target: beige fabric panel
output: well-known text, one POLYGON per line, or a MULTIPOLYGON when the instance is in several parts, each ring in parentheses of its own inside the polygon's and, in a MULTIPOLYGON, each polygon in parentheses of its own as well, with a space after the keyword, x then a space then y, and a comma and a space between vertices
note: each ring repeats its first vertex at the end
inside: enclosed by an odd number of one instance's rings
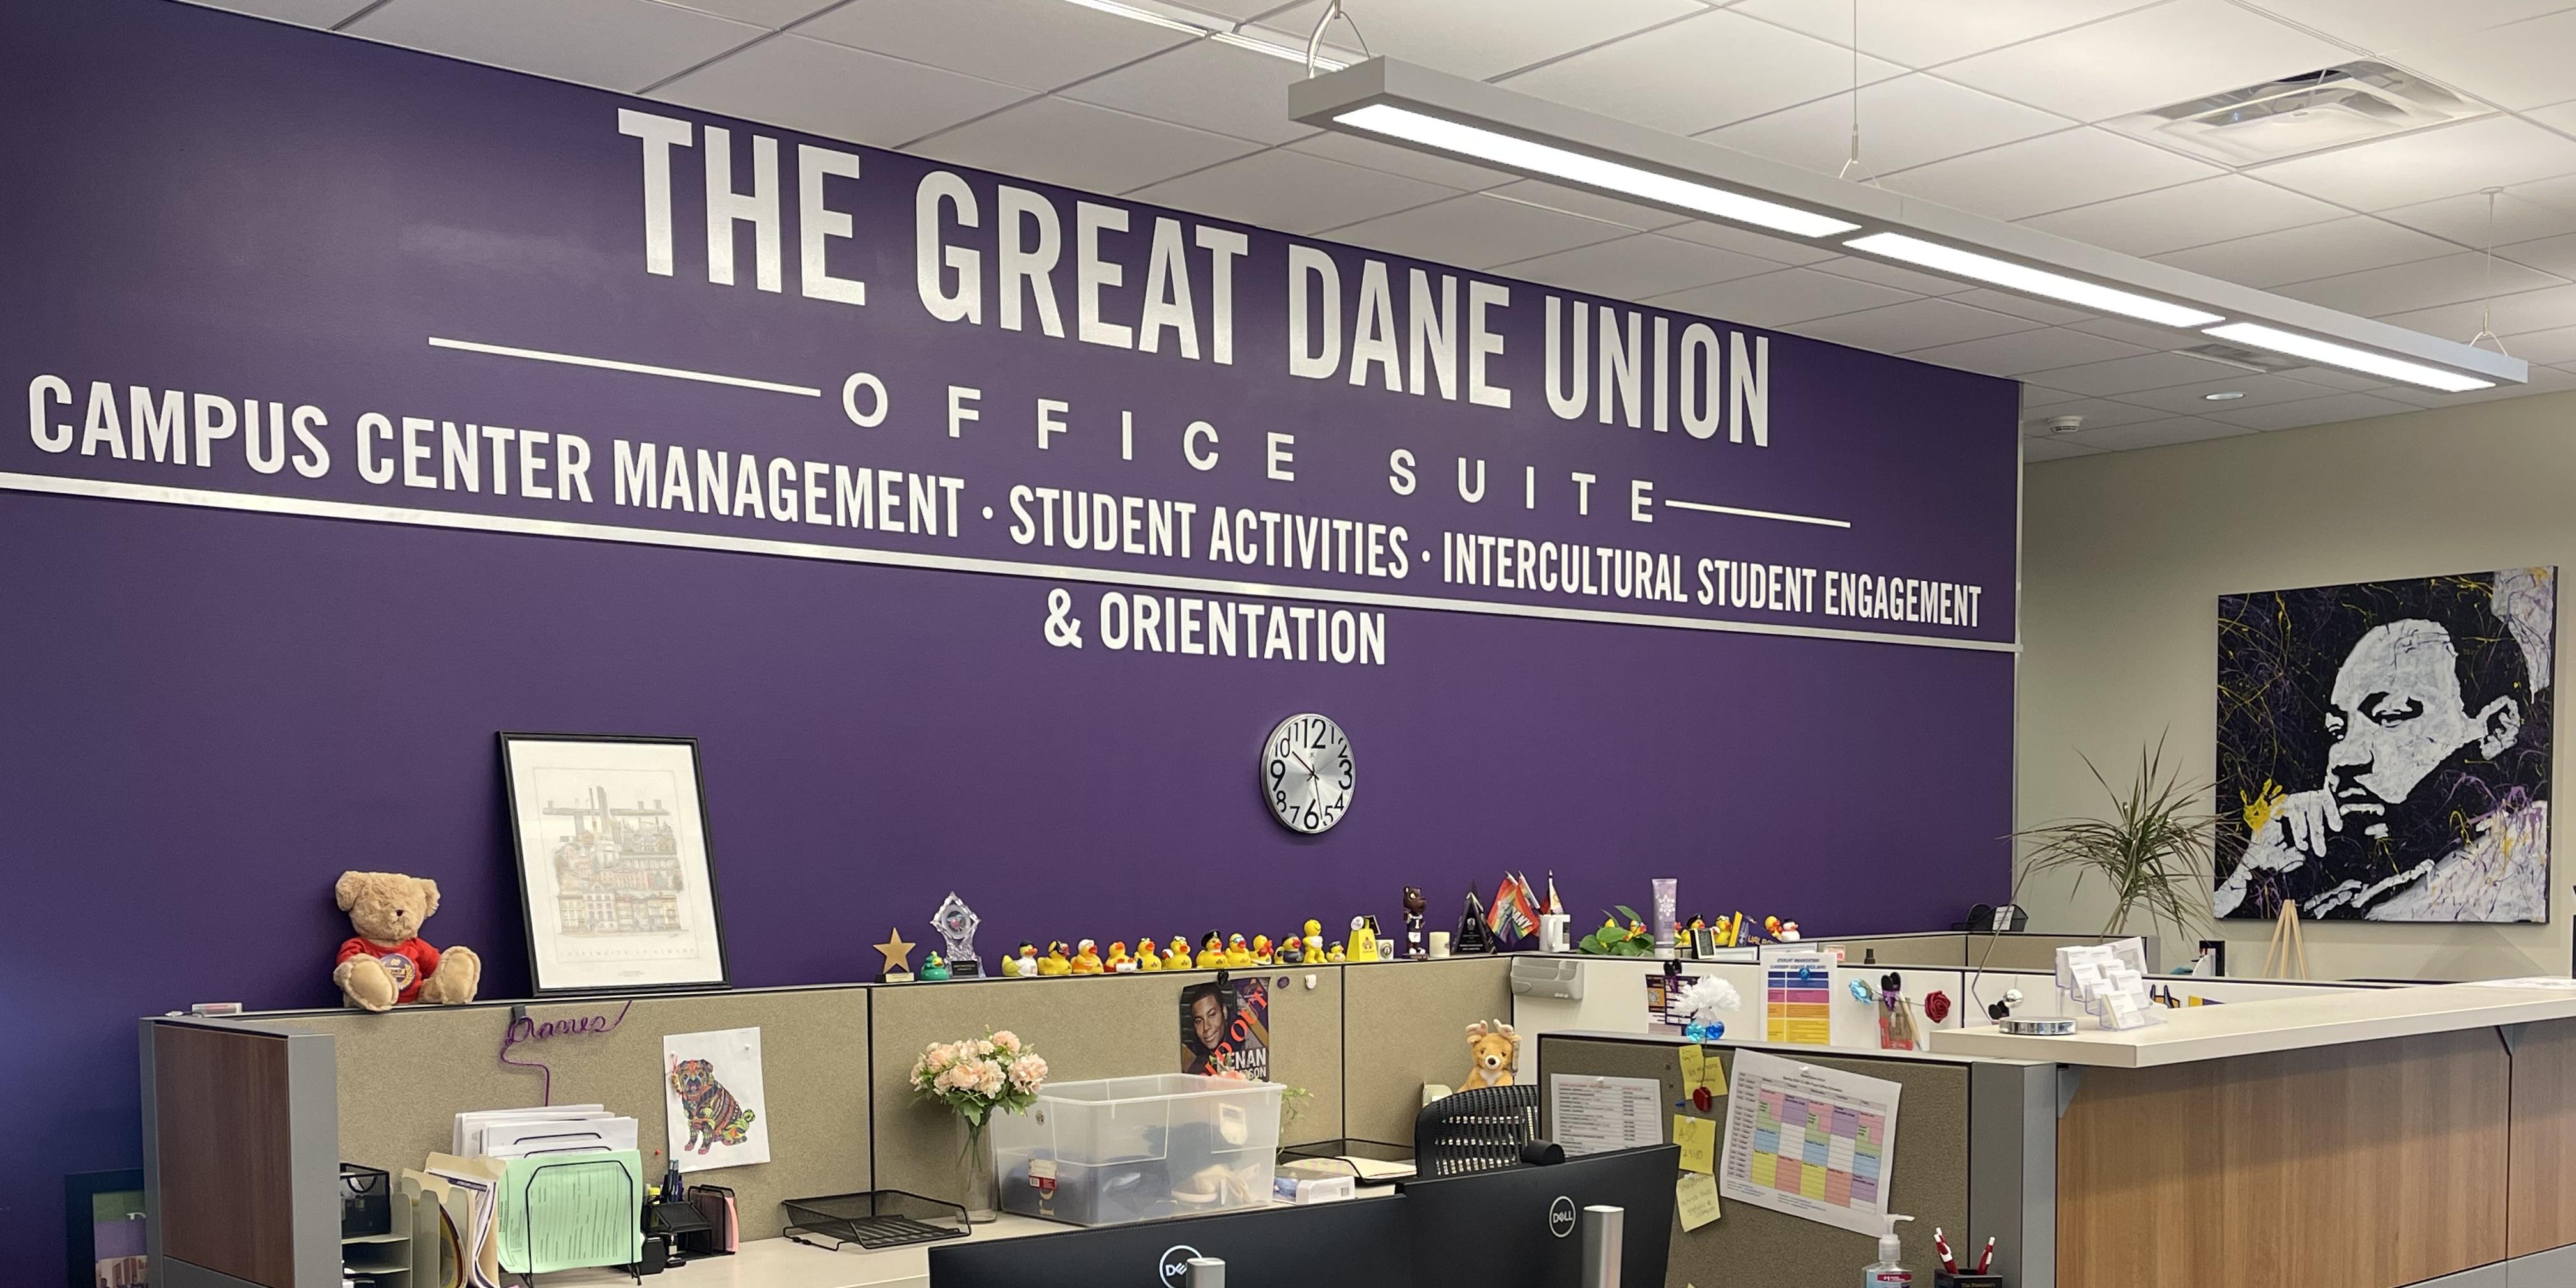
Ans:
MULTIPOLYGON (((614 1031, 524 1042, 512 1049, 513 1060, 551 1066, 554 1104, 599 1103, 636 1119, 647 1171, 656 1180, 666 1151, 663 1040, 668 1034, 759 1027, 772 1160, 769 1164, 690 1173, 691 1179, 734 1188, 743 1238, 773 1237, 782 1225, 781 1200, 871 1189, 868 1018, 870 989, 844 987, 638 999, 614 1031)), ((538 1106, 541 1100, 539 1072, 500 1064, 497 1053, 511 1017, 507 1004, 452 1008, 405 1007, 382 1015, 351 1012, 304 1014, 280 1021, 281 1026, 328 1033, 335 1039, 342 1158, 397 1172, 451 1147, 456 1112, 538 1106)), ((530 1019, 544 1021, 618 1012, 621 1000, 529 1002, 530 1019)))
MULTIPOLYGON (((1988 1233, 1967 1231, 1969 1070, 1966 1064, 1819 1054, 1806 1062, 1902 1084, 1889 1210, 1917 1218, 1903 1226, 1907 1265, 1918 1284, 1930 1285, 1938 1266, 1931 1235, 1936 1225, 1949 1233, 1956 1249, 1988 1233)), ((1728 1201, 1719 1222, 1685 1234, 1674 1224, 1666 1283, 1673 1286, 1743 1283, 1749 1275, 1763 1284, 1820 1285, 1857 1281, 1859 1270, 1875 1258, 1875 1238, 1751 1205, 1728 1201)), ((1547 1038, 1549 1073, 1656 1078, 1662 1083, 1667 1104, 1681 1101, 1679 1043, 1650 1039, 1618 1041, 1552 1036, 1547 1038)), ((1732 1077, 1737 1050, 1720 1043, 1712 1052, 1732 1077)), ((1727 1103, 1721 1096, 1708 1115, 1720 1124, 1721 1149, 1727 1103)))
MULTIPOLYGON (((877 989, 873 1044, 878 1054, 872 1092, 877 1124, 875 1171, 880 1186, 951 1200, 959 1197, 961 1135, 951 1111, 915 1097, 905 1079, 925 1046, 1007 1028, 1031 1042, 1048 1061, 1052 1082, 1179 1072, 1182 1058, 1179 999, 1183 986, 1213 979, 1216 971, 1195 971, 966 981, 877 989)), ((1273 1080, 1311 1093, 1282 1139, 1293 1143, 1336 1138, 1342 1133, 1343 968, 1257 967, 1272 982, 1271 1051, 1273 1080)))
MULTIPOLYGON (((1494 955, 1427 961, 1346 965, 1345 1120, 1349 1137, 1409 1146, 1425 1083, 1457 1086, 1470 1069, 1465 1027, 1474 1021, 1508 1021, 1512 1015, 1508 959, 1494 955)), ((1524 1072, 1535 1068, 1535 1052, 1524 1048, 1520 1063, 1524 1072)))

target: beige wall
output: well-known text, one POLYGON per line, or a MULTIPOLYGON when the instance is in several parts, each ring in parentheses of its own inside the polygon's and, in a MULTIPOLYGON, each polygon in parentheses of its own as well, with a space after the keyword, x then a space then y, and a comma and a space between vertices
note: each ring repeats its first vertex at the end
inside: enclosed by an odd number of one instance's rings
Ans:
MULTIPOLYGON (((2546 564, 2576 571, 2576 393, 2467 404, 2435 411, 2036 464, 2026 470, 2022 639, 2018 726, 2018 814, 2023 828, 2068 815, 2095 816, 2108 802, 2076 756, 2088 754, 2117 785, 2133 771, 2139 750, 2165 732, 2186 774, 2206 783, 2214 772, 2215 600, 2222 594, 2546 564)), ((2551 925, 2442 927, 2310 922, 2306 932, 2311 967, 2319 977, 2477 978, 2570 971, 2571 865, 2553 864, 2551 925)), ((2075 896, 2061 882, 2032 880, 2022 894, 2037 930, 2098 931, 2109 909, 2097 882, 2075 896)), ((2252 975, 2261 964, 2270 923, 2231 922, 2225 931, 2231 972, 2252 975)))

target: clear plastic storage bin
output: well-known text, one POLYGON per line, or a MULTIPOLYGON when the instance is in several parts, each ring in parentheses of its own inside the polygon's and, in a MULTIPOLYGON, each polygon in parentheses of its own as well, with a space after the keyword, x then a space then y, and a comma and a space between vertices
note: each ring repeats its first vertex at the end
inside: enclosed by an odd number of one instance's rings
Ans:
POLYGON ((1282 1088, 1277 1084, 1191 1075, 1169 1074, 1049 1085, 1026 1113, 996 1115, 988 1128, 1003 1211, 1092 1226, 1266 1206, 1272 1199, 1282 1088))

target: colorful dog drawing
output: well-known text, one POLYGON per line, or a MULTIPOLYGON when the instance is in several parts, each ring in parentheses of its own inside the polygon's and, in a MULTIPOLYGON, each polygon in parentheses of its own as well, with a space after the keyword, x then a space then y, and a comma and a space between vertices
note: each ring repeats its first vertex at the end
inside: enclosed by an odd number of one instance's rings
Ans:
POLYGON ((673 1062, 670 1074, 672 1088, 679 1096, 686 1111, 689 1138, 674 1151, 694 1148, 699 1155, 706 1155, 713 1144, 741 1145, 757 1113, 744 1107, 716 1079, 712 1062, 701 1059, 673 1062))

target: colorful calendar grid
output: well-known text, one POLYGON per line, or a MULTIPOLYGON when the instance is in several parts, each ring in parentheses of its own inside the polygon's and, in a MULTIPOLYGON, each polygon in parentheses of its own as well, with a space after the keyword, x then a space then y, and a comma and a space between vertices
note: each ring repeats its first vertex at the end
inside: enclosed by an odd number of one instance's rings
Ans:
POLYGON ((1831 976, 1830 962, 1820 953, 1781 953, 1766 963, 1766 1037, 1769 1042, 1821 1046, 1830 1044, 1831 976))
POLYGON ((1884 1172, 1887 1121, 1880 1115, 1815 1101, 1776 1089, 1765 1089, 1758 1097, 1749 1165, 1750 1179, 1759 1186, 1841 1208, 1877 1206, 1884 1172))

